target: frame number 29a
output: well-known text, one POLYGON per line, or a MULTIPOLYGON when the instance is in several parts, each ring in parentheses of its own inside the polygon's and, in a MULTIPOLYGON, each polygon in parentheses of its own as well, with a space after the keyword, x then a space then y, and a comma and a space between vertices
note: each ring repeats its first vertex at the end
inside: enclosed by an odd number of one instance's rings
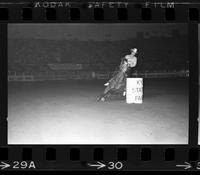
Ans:
POLYGON ((12 168, 15 169, 35 169, 36 168, 35 165, 34 161, 26 162, 28 161, 13 161, 13 165, 12 168))

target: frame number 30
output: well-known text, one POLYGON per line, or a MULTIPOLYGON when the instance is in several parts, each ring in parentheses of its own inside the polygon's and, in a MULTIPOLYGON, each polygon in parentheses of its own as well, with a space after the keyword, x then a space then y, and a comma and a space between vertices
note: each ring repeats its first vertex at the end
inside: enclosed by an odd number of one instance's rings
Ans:
POLYGON ((122 162, 109 162, 108 165, 108 167, 107 167, 109 170, 116 169, 118 170, 123 168, 123 166, 122 162))

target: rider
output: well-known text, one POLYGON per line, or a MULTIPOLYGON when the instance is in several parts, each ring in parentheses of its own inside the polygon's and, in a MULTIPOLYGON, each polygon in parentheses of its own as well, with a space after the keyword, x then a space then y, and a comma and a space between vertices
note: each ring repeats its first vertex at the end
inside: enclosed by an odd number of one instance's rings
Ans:
MULTIPOLYGON (((123 58, 126 63, 127 61, 128 67, 126 71, 126 77, 131 77, 131 68, 135 67, 137 63, 137 57, 135 56, 137 53, 137 48, 132 48, 134 49, 130 49, 131 53, 132 54, 127 55, 123 58)), ((104 84, 104 86, 108 86, 109 84, 109 82, 108 82, 104 84)))
POLYGON ((127 77, 130 77, 131 75, 131 68, 135 67, 137 63, 137 57, 135 56, 137 53, 137 48, 133 48, 135 49, 130 49, 131 53, 130 55, 126 55, 125 58, 127 60, 128 64, 128 69, 126 73, 127 77))

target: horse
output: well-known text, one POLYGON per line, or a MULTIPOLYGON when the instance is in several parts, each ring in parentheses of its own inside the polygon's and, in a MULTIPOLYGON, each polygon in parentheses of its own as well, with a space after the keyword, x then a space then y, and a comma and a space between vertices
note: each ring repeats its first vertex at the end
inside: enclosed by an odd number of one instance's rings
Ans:
POLYGON ((126 59, 124 58, 122 58, 118 71, 114 72, 113 77, 106 83, 107 85, 104 91, 100 96, 98 99, 98 101, 106 101, 112 94, 119 93, 124 93, 126 88, 126 80, 127 74, 129 70, 128 63, 126 59))

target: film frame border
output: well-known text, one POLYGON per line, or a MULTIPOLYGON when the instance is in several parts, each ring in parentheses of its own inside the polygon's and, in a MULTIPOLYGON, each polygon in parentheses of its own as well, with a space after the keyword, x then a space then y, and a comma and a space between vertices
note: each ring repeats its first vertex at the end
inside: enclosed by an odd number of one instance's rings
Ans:
POLYGON ((18 0, 14 2, 11 0, 4 2, 0 2, 0 22, 11 23, 20 22, 24 23, 29 22, 33 23, 42 22, 54 23, 57 22, 76 22, 74 23, 81 22, 96 22, 111 23, 115 22, 119 23, 121 22, 148 23, 166 23, 195 22, 193 23, 199 22, 199 12, 200 4, 194 1, 193 3, 182 2, 181 0, 177 0, 173 2, 168 2, 161 0, 158 2, 154 2, 142 0, 140 2, 136 2, 128 0, 124 0, 113 2, 108 0, 102 1, 87 1, 80 0, 76 2, 71 0, 49 1, 51 0, 42 1, 40 0, 32 2, 25 0, 22 2, 18 0))
MULTIPOLYGON (((198 33, 199 13, 200 5, 192 4, 182 4, 184 5, 174 7, 172 11, 167 11, 166 8, 159 8, 157 9, 153 7, 143 9, 144 3, 137 3, 131 2, 130 6, 126 7, 120 8, 123 17, 119 20, 118 10, 117 6, 111 9, 107 6, 103 8, 103 19, 102 16, 102 7, 100 11, 94 12, 94 8, 87 8, 88 3, 77 2, 73 3, 73 7, 69 8, 54 8, 42 7, 35 9, 32 3, 27 3, 21 4, 16 2, 15 4, 0 4, 0 10, 5 9, 4 13, 7 13, 7 19, 0 19, 0 48, 3 52, 0 53, 2 58, 7 58, 7 27, 7 23, 61 23, 65 22, 72 23, 127 23, 187 23, 189 30, 189 54, 193 61, 190 60, 190 84, 189 107, 190 111, 189 126, 189 143, 186 145, 62 145, 7 145, 7 124, 6 118, 0 118, 0 138, 4 138, 0 140, 0 155, 3 155, 1 161, 17 160, 19 163, 25 161, 37 160, 37 169, 40 170, 44 169, 48 170, 53 168, 67 170, 95 170, 95 168, 89 168, 87 165, 88 162, 101 161, 108 164, 110 162, 123 162, 123 170, 156 170, 183 170, 185 169, 178 169, 174 165, 181 162, 189 162, 192 170, 199 170, 200 167, 198 163, 200 155, 198 143, 198 124, 197 120, 198 116, 198 51, 198 33), (80 19, 69 17, 74 15, 71 9, 75 10, 75 15, 78 9, 80 19), (24 20, 22 17, 23 13, 26 13, 30 14, 29 18, 24 20), (169 17, 171 20, 165 20, 167 12, 169 16, 172 13, 175 18, 169 17), (100 19, 95 19, 94 13, 100 14, 100 19), (28 9, 28 13, 22 9, 28 9), (145 18, 150 15, 152 18, 145 18), (132 157, 131 155, 137 155, 132 157), (45 165, 42 167, 39 165, 45 165)), ((3 114, 7 114, 7 59, 1 59, 0 68, 2 70, 0 77, 3 83, 1 83, 1 96, 2 96, 0 104, 2 104, 0 109, 3 110, 3 114)), ((20 169, 11 169, 15 171, 20 169)), ((22 167, 20 170, 24 170, 22 167)))

